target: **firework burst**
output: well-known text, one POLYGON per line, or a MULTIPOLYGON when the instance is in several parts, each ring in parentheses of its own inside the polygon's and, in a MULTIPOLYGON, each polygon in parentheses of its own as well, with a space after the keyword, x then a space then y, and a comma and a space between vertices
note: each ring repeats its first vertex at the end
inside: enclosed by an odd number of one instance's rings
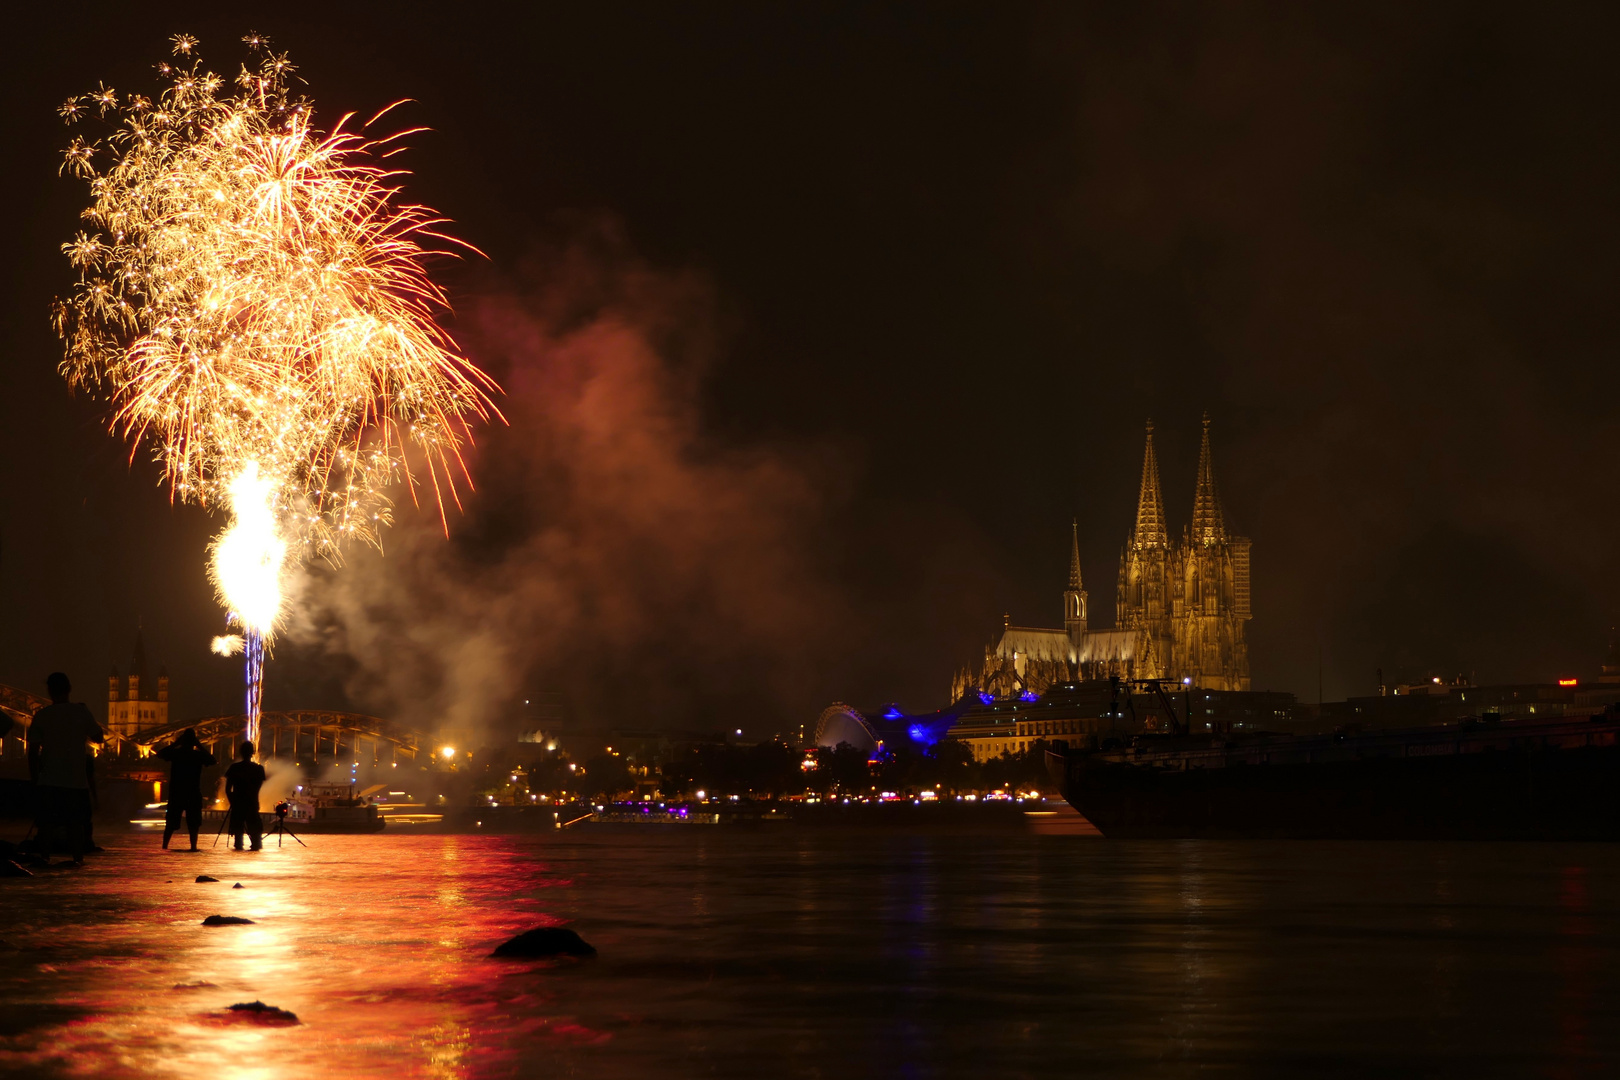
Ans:
POLYGON ((468 476, 462 454, 474 423, 496 414, 490 397, 499 388, 459 353, 436 319, 448 303, 425 269, 444 219, 398 200, 401 172, 378 165, 411 130, 376 139, 364 134, 379 117, 350 132, 346 116, 327 133, 314 128, 308 100, 290 91, 294 66, 259 34, 244 38, 251 56, 230 88, 196 59, 197 40, 181 34, 172 39, 177 62, 158 67, 169 84, 155 99, 102 87, 66 102, 59 111, 66 121, 111 120, 104 139, 73 138, 61 169, 88 181, 93 200, 82 215, 89 227, 62 248, 81 276, 71 296, 55 306, 55 322, 67 348, 62 371, 71 384, 107 398, 115 432, 155 453, 173 499, 229 509, 235 522, 214 544, 212 575, 223 601, 249 640, 271 638, 280 609, 279 580, 286 558, 321 557, 337 563, 348 542, 375 544, 392 515, 389 489, 430 490, 442 518, 468 476))

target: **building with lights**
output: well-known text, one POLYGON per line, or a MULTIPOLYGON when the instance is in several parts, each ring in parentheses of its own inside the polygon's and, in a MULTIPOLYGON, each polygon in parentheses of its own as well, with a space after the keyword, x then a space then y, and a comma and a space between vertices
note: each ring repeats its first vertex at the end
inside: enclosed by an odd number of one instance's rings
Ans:
POLYGON ((155 679, 148 677, 143 632, 138 627, 128 676, 123 678, 115 665, 109 675, 107 725, 109 733, 123 738, 135 737, 147 731, 164 727, 169 723, 169 679, 165 669, 160 666, 155 679))
POLYGON ((1121 678, 1127 680, 1166 679, 1194 688, 1222 691, 1249 691, 1250 671, 1245 626, 1250 617, 1250 539, 1230 533, 1213 474, 1209 418, 1205 415, 1191 521, 1178 539, 1172 542, 1163 503, 1151 420, 1148 425, 1136 523, 1121 554, 1113 629, 1092 629, 1079 555, 1077 523, 1072 533, 1069 581, 1063 593, 1063 628, 1004 627, 999 641, 987 647, 980 670, 962 669, 952 682, 952 701, 977 693, 1000 699, 1042 694, 1054 685, 1121 678))
POLYGON ((829 748, 844 742, 875 756, 886 750, 926 751, 945 738, 965 744, 978 762, 1025 753, 1042 744, 1055 749, 1103 745, 1151 732, 1236 733, 1291 731, 1310 720, 1291 693, 1270 691, 1229 691, 1108 679, 1053 684, 1038 694, 1031 691, 1000 699, 986 692, 968 695, 946 709, 922 714, 906 714, 892 704, 880 710, 861 710, 840 702, 828 706, 817 720, 809 746, 829 748))
POLYGON ((976 761, 986 761, 1006 753, 1023 754, 1043 743, 1054 749, 1096 746, 1146 733, 1177 731, 1227 734, 1294 730, 1307 719, 1293 694, 1284 692, 1196 688, 1184 683, 1179 689, 1113 679, 1052 684, 1039 694, 1028 691, 1009 699, 983 694, 958 716, 946 735, 969 746, 976 761))
POLYGON ((1377 730, 1451 724, 1477 719, 1484 721, 1590 718, 1613 714, 1620 701, 1620 666, 1605 660, 1602 677, 1593 682, 1565 676, 1554 682, 1479 686, 1459 678, 1385 688, 1389 692, 1322 704, 1318 727, 1322 730, 1377 730))

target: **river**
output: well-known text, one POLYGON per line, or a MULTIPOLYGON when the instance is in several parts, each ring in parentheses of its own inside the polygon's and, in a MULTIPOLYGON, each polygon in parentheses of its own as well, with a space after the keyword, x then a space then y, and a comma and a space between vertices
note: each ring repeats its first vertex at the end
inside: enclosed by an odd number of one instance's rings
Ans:
POLYGON ((150 835, 114 835, 86 869, 0 881, 0 1075, 28 1077, 719 1077, 1389 1076, 1601 1076, 1620 1069, 1620 845, 1121 842, 1066 836, 967 836, 653 826, 537 837, 449 835, 322 836, 257 854, 161 852, 150 835), (515 932, 545 924, 568 924, 600 950, 595 960, 534 963, 489 959, 491 948, 515 932), (276 1027, 225 1018, 227 1005, 256 999, 297 1014, 299 1024, 276 1027), (253 925, 202 927, 211 913, 251 918, 253 925))

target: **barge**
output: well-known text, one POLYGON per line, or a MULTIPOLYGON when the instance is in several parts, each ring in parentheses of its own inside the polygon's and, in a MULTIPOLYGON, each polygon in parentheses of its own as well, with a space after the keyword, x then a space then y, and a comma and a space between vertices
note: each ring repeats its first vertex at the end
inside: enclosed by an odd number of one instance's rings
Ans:
POLYGON ((1448 726, 1302 736, 1260 733, 1244 736, 1142 735, 1127 745, 1048 751, 1047 766, 1070 805, 1109 838, 1457 839, 1620 840, 1620 718, 1608 713, 1590 719, 1520 720, 1470 719, 1448 726))
MULTIPOLYGON (((386 827, 384 818, 370 801, 356 794, 355 785, 342 783, 313 783, 301 786, 277 807, 285 806, 284 829, 297 834, 363 834, 380 832, 386 827)), ((228 830, 228 810, 208 808, 203 811, 203 832, 228 830)), ((278 809, 260 811, 262 828, 266 836, 275 830, 282 817, 278 809)))

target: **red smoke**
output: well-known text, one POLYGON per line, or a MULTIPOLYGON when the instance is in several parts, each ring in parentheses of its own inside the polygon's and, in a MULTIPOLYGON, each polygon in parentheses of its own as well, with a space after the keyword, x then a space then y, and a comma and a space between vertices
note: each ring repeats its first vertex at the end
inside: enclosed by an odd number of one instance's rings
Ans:
POLYGON ((462 336, 474 359, 502 381, 508 427, 486 429, 470 459, 477 487, 447 542, 432 521, 403 509, 382 557, 360 552, 343 571, 315 573, 299 604, 309 617, 293 636, 350 659, 349 692, 359 705, 421 725, 477 726, 512 714, 512 702, 535 690, 561 691, 569 700, 572 723, 751 728, 752 735, 793 729, 818 707, 812 668, 846 607, 816 555, 828 503, 826 472, 810 454, 760 446, 724 445, 704 434, 700 406, 701 383, 715 353, 716 323, 708 290, 696 279, 659 274, 636 262, 577 252, 545 261, 551 272, 464 308, 462 336))

